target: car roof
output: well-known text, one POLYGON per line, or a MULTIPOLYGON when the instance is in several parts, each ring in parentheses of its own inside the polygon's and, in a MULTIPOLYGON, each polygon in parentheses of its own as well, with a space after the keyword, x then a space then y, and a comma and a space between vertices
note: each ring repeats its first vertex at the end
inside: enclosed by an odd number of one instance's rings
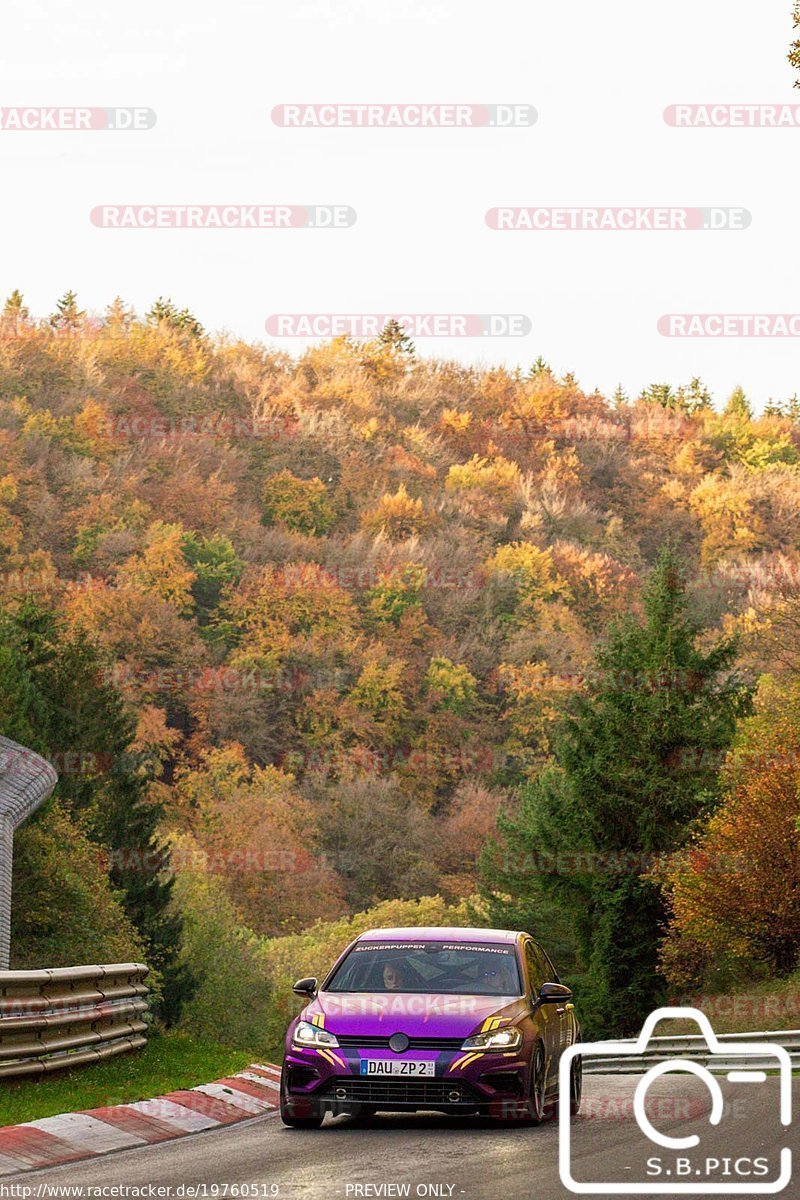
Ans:
POLYGON ((367 930, 358 937, 358 942, 393 940, 440 941, 487 943, 514 943, 524 935, 517 931, 501 930, 470 927, 396 927, 390 928, 367 930))

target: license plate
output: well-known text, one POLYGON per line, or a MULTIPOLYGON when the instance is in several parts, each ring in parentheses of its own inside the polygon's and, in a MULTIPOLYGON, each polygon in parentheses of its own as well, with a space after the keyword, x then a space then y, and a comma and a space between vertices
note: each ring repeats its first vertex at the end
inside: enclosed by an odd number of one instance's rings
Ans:
POLYGON ((361 1059, 360 1075, 381 1076, 435 1076, 435 1061, 394 1060, 367 1060, 361 1059))

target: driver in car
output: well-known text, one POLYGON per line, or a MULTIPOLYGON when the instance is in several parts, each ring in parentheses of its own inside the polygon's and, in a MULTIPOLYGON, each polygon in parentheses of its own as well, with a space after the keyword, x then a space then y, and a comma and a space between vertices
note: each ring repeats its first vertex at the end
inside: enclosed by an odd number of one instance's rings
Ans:
POLYGON ((383 972, 383 982, 386 989, 390 991, 402 991, 409 985, 404 972, 400 964, 389 962, 384 965, 383 972))

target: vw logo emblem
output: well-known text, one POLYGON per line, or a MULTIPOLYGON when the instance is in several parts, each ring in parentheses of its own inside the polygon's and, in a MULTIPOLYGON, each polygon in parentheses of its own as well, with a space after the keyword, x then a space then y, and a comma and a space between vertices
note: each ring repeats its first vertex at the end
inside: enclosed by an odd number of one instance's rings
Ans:
POLYGON ((396 1053, 402 1053, 407 1050, 410 1043, 408 1036, 403 1033, 395 1033, 389 1040, 389 1046, 392 1051, 396 1053))

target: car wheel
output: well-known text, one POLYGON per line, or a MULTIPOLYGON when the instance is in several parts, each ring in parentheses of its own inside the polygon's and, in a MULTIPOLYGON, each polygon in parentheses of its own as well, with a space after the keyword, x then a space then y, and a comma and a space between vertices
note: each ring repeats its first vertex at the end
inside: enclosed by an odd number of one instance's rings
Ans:
POLYGON ((570 1115, 575 1118, 579 1113, 581 1108, 583 1075, 582 1062, 581 1056, 577 1056, 572 1060, 570 1074, 570 1115))
POLYGON ((544 1050, 540 1042, 536 1048, 531 1069, 528 1108, 530 1122, 534 1125, 540 1125, 545 1117, 546 1078, 544 1050))
POLYGON ((303 1107, 308 1106, 308 1112, 296 1115, 290 1111, 290 1104, 287 1091, 285 1069, 281 1076, 280 1101, 280 1114, 283 1124, 289 1128, 310 1129, 318 1129, 323 1123, 324 1115, 313 1111, 315 1106, 310 1099, 301 1099, 298 1104, 303 1107))

